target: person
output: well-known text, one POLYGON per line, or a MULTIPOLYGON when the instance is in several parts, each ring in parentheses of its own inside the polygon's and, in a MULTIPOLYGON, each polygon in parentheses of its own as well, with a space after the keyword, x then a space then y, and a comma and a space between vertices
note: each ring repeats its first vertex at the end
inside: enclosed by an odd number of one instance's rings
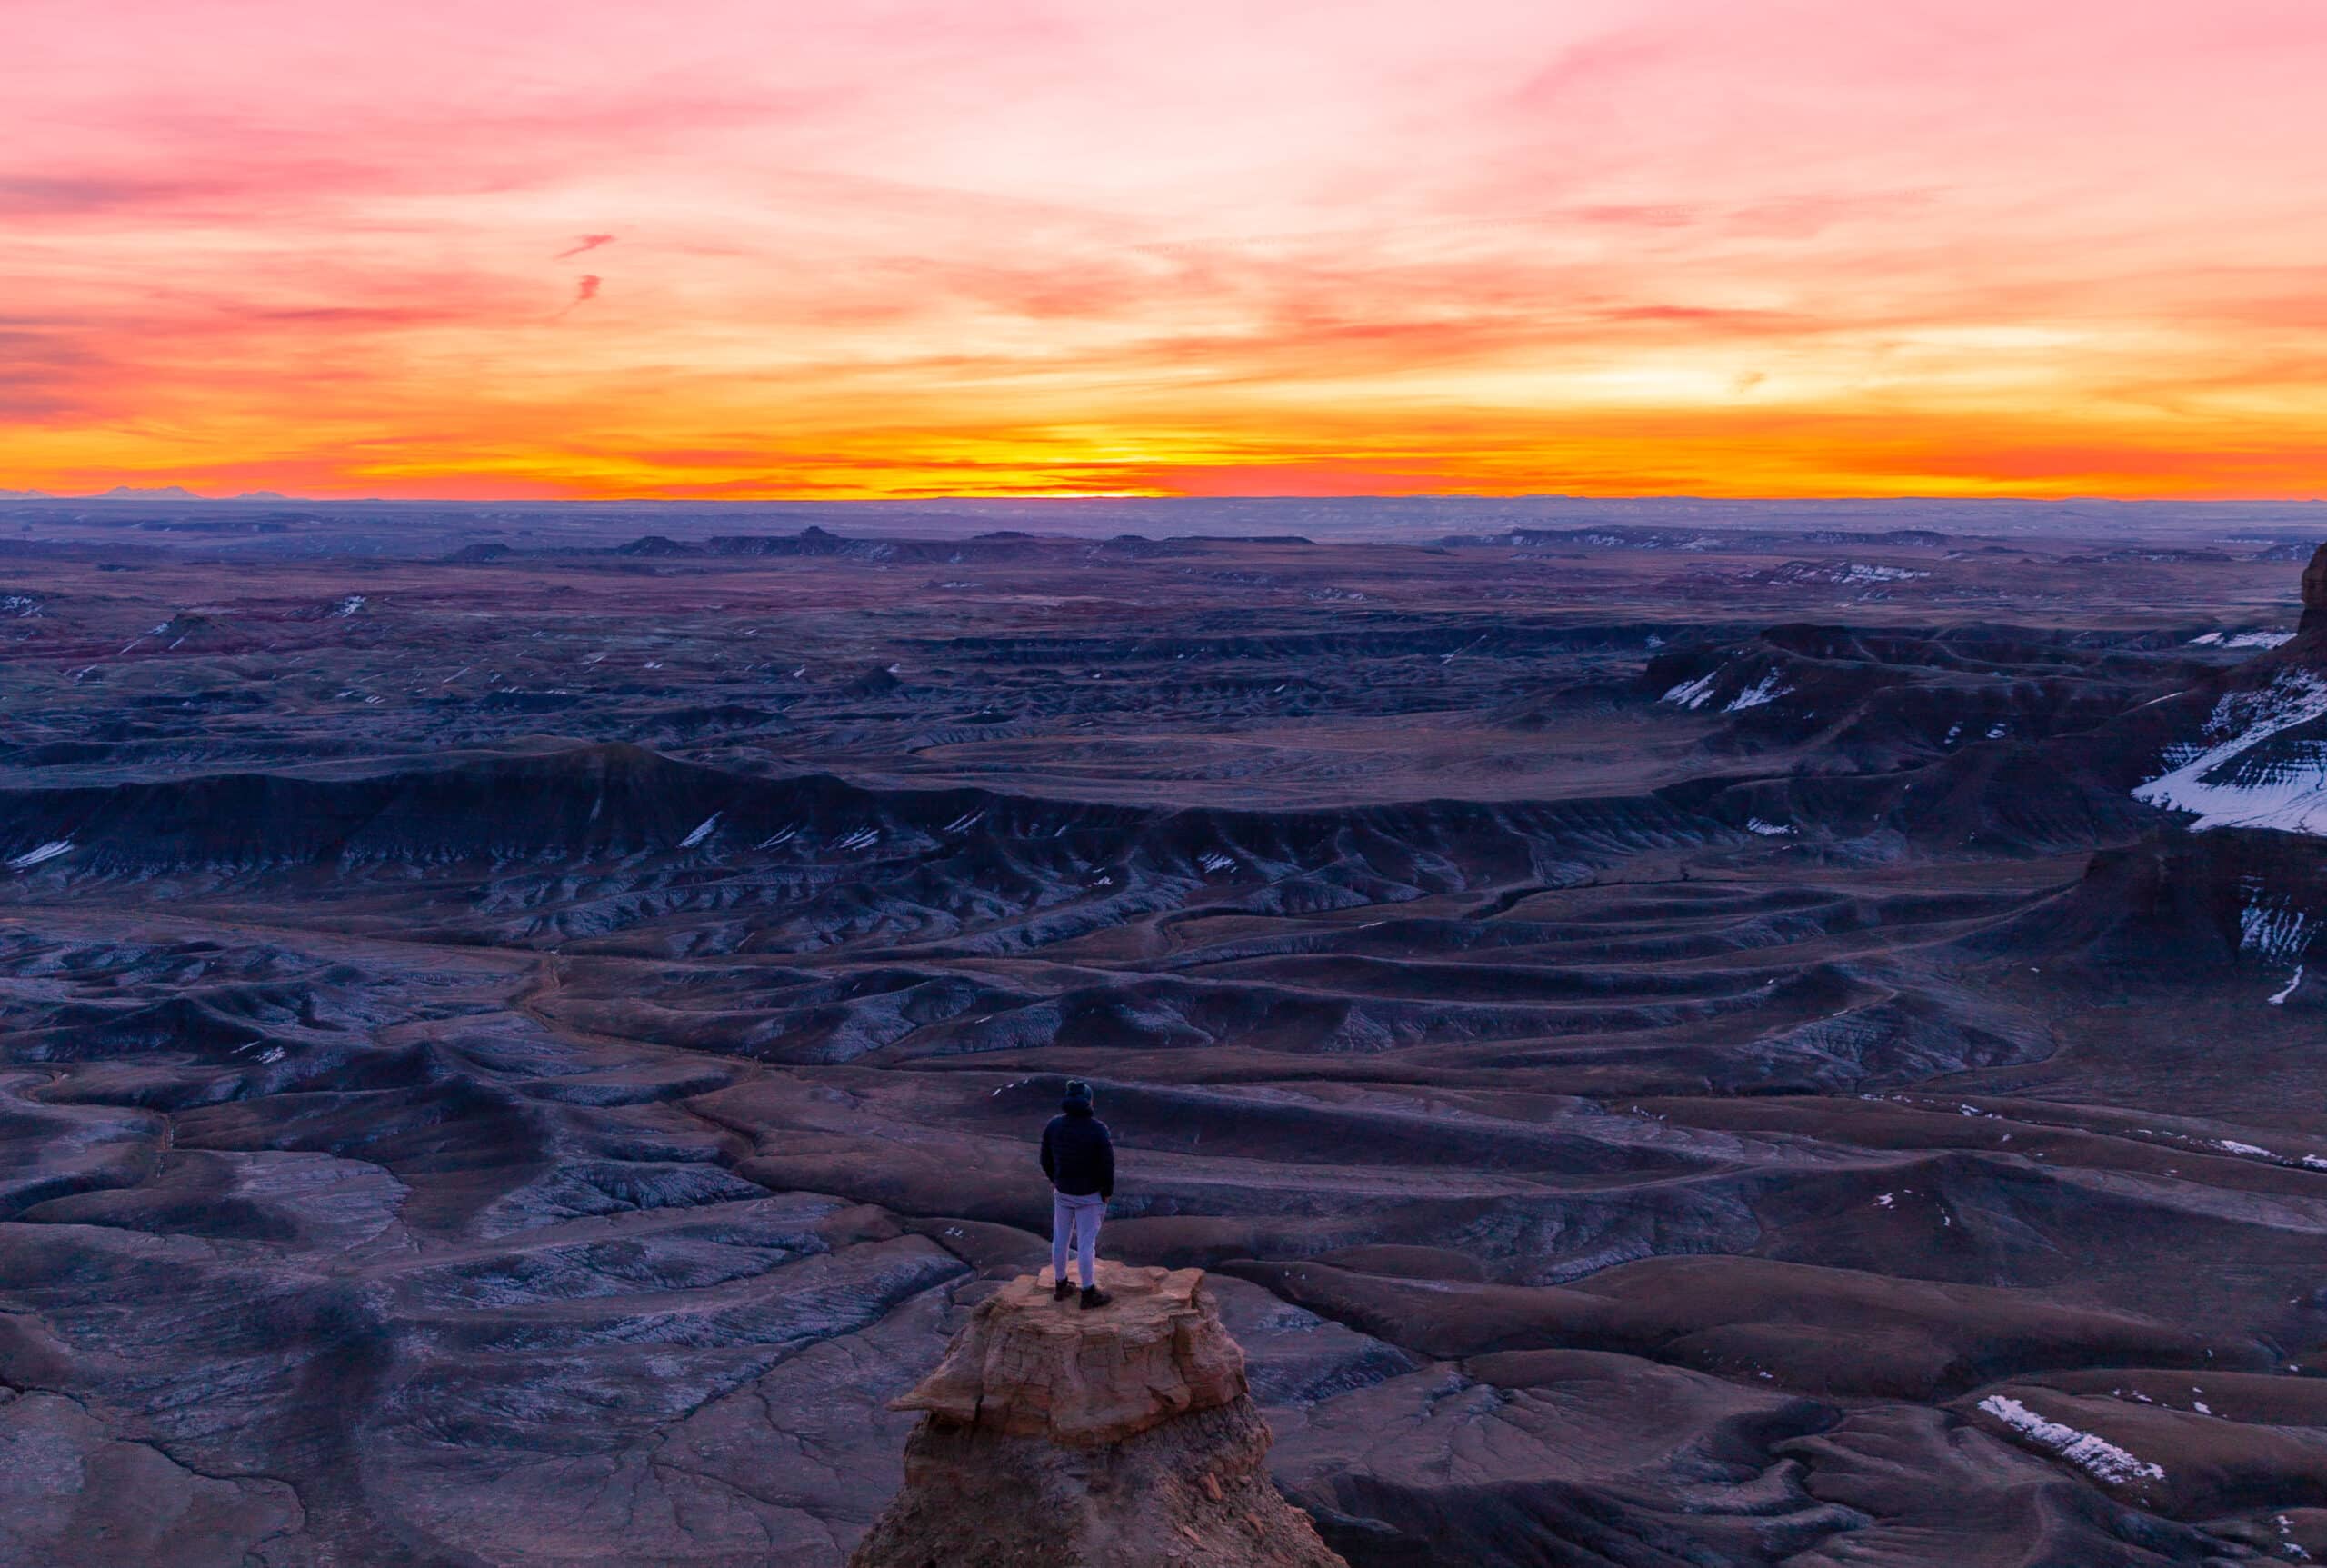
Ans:
POLYGON ((1045 1126, 1041 1144, 1040 1165, 1054 1187, 1053 1271, 1054 1300, 1064 1301, 1075 1292, 1068 1281, 1066 1264, 1070 1245, 1075 1252, 1082 1309, 1089 1310, 1105 1305, 1113 1297, 1097 1288, 1095 1278, 1095 1242, 1114 1183, 1114 1152, 1109 1128, 1094 1116, 1093 1087, 1082 1080, 1068 1082, 1060 1113, 1045 1126))

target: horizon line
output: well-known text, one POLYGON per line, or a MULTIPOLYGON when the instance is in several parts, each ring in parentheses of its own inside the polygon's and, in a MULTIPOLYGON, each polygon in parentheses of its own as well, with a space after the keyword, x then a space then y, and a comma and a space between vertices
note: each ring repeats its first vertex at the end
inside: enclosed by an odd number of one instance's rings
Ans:
POLYGON ((2184 495, 2091 494, 1959 494, 1923 493, 1856 493, 1812 495, 1653 492, 1533 492, 1493 493, 1443 491, 1197 495, 1130 493, 940 494, 918 495, 707 497, 646 494, 564 497, 323 495, 251 491, 230 495, 205 494, 181 484, 123 485, 105 491, 67 494, 0 486, 0 504, 114 502, 126 504, 195 501, 212 504, 355 504, 592 507, 629 505, 877 507, 1114 503, 1213 504, 1296 503, 1452 502, 1481 504, 1541 502, 1591 504, 1661 502, 1729 504, 1952 504, 2266 505, 2296 506, 2327 505, 2327 494, 2184 495))

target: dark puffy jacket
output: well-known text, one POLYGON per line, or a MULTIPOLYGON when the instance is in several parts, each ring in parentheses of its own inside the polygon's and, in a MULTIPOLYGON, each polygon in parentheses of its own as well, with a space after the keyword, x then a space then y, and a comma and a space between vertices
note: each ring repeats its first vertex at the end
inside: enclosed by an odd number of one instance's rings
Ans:
POLYGON ((1070 1196, 1099 1195, 1104 1200, 1112 1197, 1114 1180, 1114 1154, 1109 1128, 1086 1109, 1068 1109, 1052 1119, 1044 1132, 1041 1149, 1041 1167, 1058 1192, 1070 1196))

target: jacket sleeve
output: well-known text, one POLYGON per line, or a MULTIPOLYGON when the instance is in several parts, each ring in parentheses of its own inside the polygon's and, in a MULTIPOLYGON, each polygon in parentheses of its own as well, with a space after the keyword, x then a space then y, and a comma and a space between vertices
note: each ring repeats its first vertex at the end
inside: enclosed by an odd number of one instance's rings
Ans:
POLYGON ((1045 1176, 1054 1181, 1056 1174, 1055 1158, 1053 1146, 1052 1127, 1046 1124, 1041 1140, 1040 1161, 1041 1167, 1045 1176))
POLYGON ((1112 1200, 1114 1184, 1114 1154, 1111 1134, 1102 1126, 1099 1145, 1098 1192, 1103 1200, 1112 1200))

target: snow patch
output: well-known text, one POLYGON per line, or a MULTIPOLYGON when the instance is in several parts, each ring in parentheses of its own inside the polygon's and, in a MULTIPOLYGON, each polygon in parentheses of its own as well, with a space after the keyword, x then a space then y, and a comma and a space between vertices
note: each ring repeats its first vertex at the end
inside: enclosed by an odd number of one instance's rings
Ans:
POLYGON ((75 846, 70 839, 47 842, 5 862, 9 870, 24 871, 55 859, 69 852, 75 846))
POLYGON ((2252 951, 2266 958, 2283 959, 2298 957, 2306 953, 2312 934, 2312 919, 2308 914, 2282 904, 2251 904, 2241 914, 2241 951, 2252 951))
POLYGON ((1788 824, 1772 824, 1757 816, 1748 819, 1747 831, 1764 836, 1783 836, 1794 834, 1799 831, 1793 826, 1788 824))
MULTIPOLYGON (((2282 1006, 2302 984, 2304 975, 2304 966, 2299 964, 2286 986, 2268 998, 2269 1005, 2282 1006)), ((2304 1164, 2311 1164, 2315 1157, 2306 1155, 2304 1164)))
POLYGON ((2102 1481, 2117 1483, 2143 1479, 2162 1481, 2166 1473, 2161 1466, 2142 1461, 2129 1452, 2095 1435, 2045 1419, 2018 1401, 2004 1395, 1992 1395, 1980 1401, 1979 1408, 2006 1424, 2031 1443, 2082 1468, 2102 1481))
POLYGON ((1764 675, 1757 684, 1739 694, 1724 708, 1723 712, 1733 713, 1769 704, 1785 694, 1786 688, 1779 686, 1780 675, 1775 670, 1764 675))
POLYGON ((2316 746, 2253 769, 2229 766, 2274 735, 2327 714, 2327 680, 2310 671, 2282 671, 2267 688, 2225 695, 2211 713, 2203 733, 2204 749, 2178 748, 2167 755, 2172 770, 2132 791, 2135 798, 2156 806, 2195 814, 2194 832, 2227 827, 2262 828, 2327 837, 2327 748, 2316 746))
POLYGON ((679 847, 684 849, 696 847, 707 840, 715 830, 724 813, 715 812, 683 838, 679 847))
POLYGON ((1718 672, 1713 672, 1692 681, 1677 684, 1667 691, 1660 700, 1693 710, 1702 707, 1711 697, 1718 672))

